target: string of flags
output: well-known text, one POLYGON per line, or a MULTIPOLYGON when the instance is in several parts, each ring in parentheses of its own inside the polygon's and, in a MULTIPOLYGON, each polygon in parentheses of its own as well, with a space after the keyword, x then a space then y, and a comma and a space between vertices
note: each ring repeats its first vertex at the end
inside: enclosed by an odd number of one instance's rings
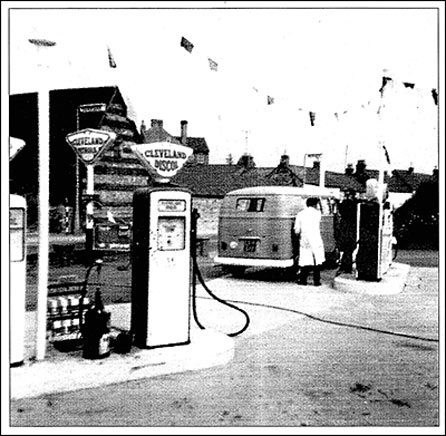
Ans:
MULTIPOLYGON (((379 89, 379 93, 383 99, 385 89, 389 83, 395 83, 394 79, 383 75, 381 87, 379 89)), ((188 39, 183 36, 181 38, 180 46, 184 48, 187 52, 192 53, 194 46, 188 39)), ((207 57, 210 70, 213 71, 218 72, 218 63, 210 57, 207 57)), ((316 111, 308 111, 310 126, 316 126, 316 111)), ((438 106, 438 93, 436 89, 431 89, 431 94, 435 105, 438 106)), ((349 113, 348 109, 343 111, 337 111, 333 113, 337 121, 340 121, 340 116, 349 113)), ((266 105, 272 105, 276 103, 275 97, 270 95, 266 95, 266 105)), ((409 82, 401 82, 406 89, 415 89, 415 83, 409 82)), ((366 104, 360 106, 364 109, 371 104, 370 99, 366 104)), ((257 93, 259 93, 259 89, 252 85, 252 90, 257 93)), ((378 109, 378 115, 381 111, 381 104, 378 109)), ((388 154, 386 149, 386 159, 388 159, 388 154)), ((296 108, 300 111, 304 110, 301 108, 296 108)), ((109 57, 110 59, 110 52, 109 57)))

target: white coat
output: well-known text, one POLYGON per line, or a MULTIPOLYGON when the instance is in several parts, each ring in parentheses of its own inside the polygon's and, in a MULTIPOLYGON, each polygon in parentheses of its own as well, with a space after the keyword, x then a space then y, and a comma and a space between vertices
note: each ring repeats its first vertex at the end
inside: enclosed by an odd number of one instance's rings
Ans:
POLYGON ((306 266, 321 265, 325 260, 324 248, 320 230, 321 213, 313 207, 307 207, 296 215, 294 228, 296 235, 300 236, 299 243, 299 266, 306 266))

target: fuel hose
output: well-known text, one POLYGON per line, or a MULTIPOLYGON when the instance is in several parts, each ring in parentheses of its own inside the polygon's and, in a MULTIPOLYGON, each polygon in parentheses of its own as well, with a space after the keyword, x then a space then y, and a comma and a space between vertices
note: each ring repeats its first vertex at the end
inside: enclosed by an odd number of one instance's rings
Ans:
POLYGON ((227 336, 232 337, 238 336, 245 331, 248 327, 250 323, 250 318, 247 312, 239 307, 234 305, 223 299, 217 296, 209 289, 204 280, 200 271, 196 257, 195 250, 193 250, 192 261, 193 259, 193 269, 192 300, 192 306, 194 319, 200 329, 204 330, 206 328, 201 323, 198 318, 196 303, 196 279, 198 279, 205 290, 213 299, 219 302, 240 312, 244 315, 245 319, 245 323, 243 327, 239 330, 231 333, 227 333, 227 336))
POLYGON ((206 327, 199 321, 196 304, 196 292, 197 278, 210 297, 224 305, 242 313, 245 318, 245 324, 240 330, 231 333, 227 333, 227 336, 232 337, 238 336, 246 330, 250 323, 250 318, 247 312, 239 307, 236 306, 221 298, 216 295, 209 289, 204 280, 198 265, 196 251, 196 245, 197 223, 198 219, 200 216, 197 209, 193 209, 191 215, 191 248, 190 252, 193 264, 192 283, 192 310, 194 319, 200 329, 204 330, 206 327))

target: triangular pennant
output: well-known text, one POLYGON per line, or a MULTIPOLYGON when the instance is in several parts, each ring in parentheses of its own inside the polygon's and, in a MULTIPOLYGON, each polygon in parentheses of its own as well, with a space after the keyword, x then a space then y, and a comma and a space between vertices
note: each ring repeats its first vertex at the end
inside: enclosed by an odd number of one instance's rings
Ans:
POLYGON ((113 56, 109 47, 107 47, 108 55, 109 64, 110 68, 116 68, 116 66, 117 66, 113 56))
POLYGON ((391 79, 393 78, 386 77, 382 77, 382 85, 380 89, 379 90, 380 94, 381 92, 381 96, 383 96, 384 89, 388 82, 393 80, 391 79))
POLYGON ((314 124, 316 116, 315 112, 311 112, 311 110, 309 113, 311 126, 314 126, 314 124))
POLYGON ((436 89, 432 89, 431 94, 432 92, 432 96, 434 100, 435 105, 438 105, 438 94, 436 89))
POLYGON ((382 145, 385 155, 387 163, 390 165, 390 159, 389 154, 386 147, 384 146, 386 145, 382 145))
POLYGON ((181 42, 181 47, 183 47, 190 53, 192 52, 194 45, 189 41, 186 38, 182 37, 181 42))
POLYGON ((212 71, 218 71, 218 64, 210 58, 208 58, 209 66, 212 71))

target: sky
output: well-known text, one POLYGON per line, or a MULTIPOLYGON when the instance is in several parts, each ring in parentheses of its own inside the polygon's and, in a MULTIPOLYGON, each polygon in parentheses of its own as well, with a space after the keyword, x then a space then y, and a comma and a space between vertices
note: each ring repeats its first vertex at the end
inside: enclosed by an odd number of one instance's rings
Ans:
MULTIPOLYGON (((369 168, 386 166, 383 144, 390 158, 390 169, 414 167, 416 171, 430 173, 438 163, 438 112, 431 91, 438 88, 439 44, 437 10, 427 7, 441 2, 422 3, 399 2, 396 9, 390 9, 391 2, 366 2, 372 9, 357 8, 365 4, 334 2, 145 2, 150 8, 138 4, 113 2, 114 9, 104 9, 104 2, 30 2, 27 9, 9 10, 9 59, 10 93, 33 91, 43 87, 59 88, 118 85, 129 107, 129 116, 139 125, 143 120, 148 127, 151 119, 163 119, 165 130, 174 135, 180 135, 180 120, 188 120, 188 136, 205 137, 210 149, 210 163, 225 163, 230 154, 235 161, 244 153, 250 153, 258 166, 276 166, 282 153, 288 154, 292 164, 303 165, 305 154, 321 153, 326 169, 343 172, 346 164, 365 159, 369 168), (56 46, 37 48, 28 42, 29 38, 43 38, 56 42, 56 46), (182 36, 195 45, 190 53, 180 45, 182 36), (108 48, 116 64, 116 68, 109 68, 108 48), (383 76, 392 78, 380 94, 383 76), (218 64, 217 71, 209 69, 209 57, 218 64), (314 127, 310 122, 309 112, 315 113, 314 127), (275 101, 267 105, 268 95, 275 101), (402 9, 408 3, 413 9, 402 9), (38 9, 49 5, 52 9, 38 9)), ((18 2, 16 6, 23 9, 27 2, 18 2)))

